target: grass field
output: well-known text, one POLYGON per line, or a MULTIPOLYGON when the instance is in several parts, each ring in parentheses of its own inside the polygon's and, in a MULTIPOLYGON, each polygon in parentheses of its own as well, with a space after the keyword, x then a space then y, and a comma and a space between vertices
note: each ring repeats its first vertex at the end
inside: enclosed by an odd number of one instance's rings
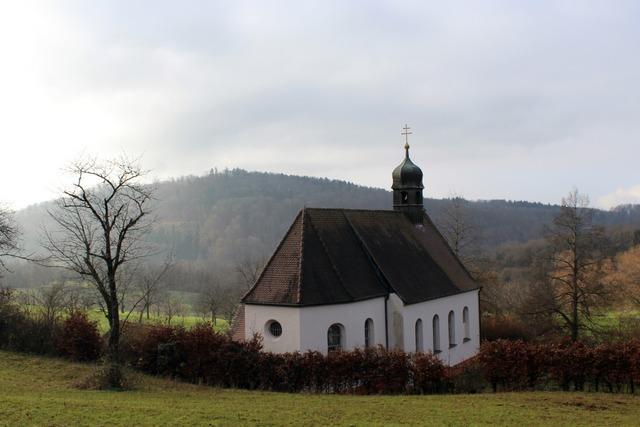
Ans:
POLYGON ((288 394, 217 389, 179 383, 139 375, 137 390, 122 392, 82 391, 74 386, 94 369, 89 365, 73 364, 59 360, 0 352, 0 425, 190 425, 429 425, 607 425, 637 425, 640 418, 640 396, 550 392, 428 396, 359 396, 288 394))
MULTIPOLYGON (((171 321, 171 325, 178 326, 182 326, 188 328, 204 321, 201 316, 191 315, 175 315, 171 321)), ((88 311, 88 313, 90 319, 97 322, 99 330, 104 333, 108 331, 109 328, 108 321, 103 313, 98 309, 92 309, 88 311)), ((150 320, 143 316, 143 323, 156 324, 166 324, 166 319, 163 315, 158 316, 154 314, 150 316, 150 320)), ((226 331, 228 328, 228 324, 226 320, 221 318, 216 318, 216 330, 221 331, 226 331)), ((139 319, 139 313, 133 313, 129 318, 128 322, 137 323, 139 319)), ((125 319, 127 313, 121 313, 121 319, 125 319)))
MULTIPOLYGON (((186 328, 192 327, 209 319, 203 319, 201 316, 194 314, 190 304, 185 303, 183 308, 187 309, 183 313, 189 314, 174 315, 171 320, 171 325, 176 326, 182 326, 186 328)), ((108 321, 103 312, 97 308, 92 308, 87 310, 89 318, 97 323, 99 331, 105 334, 109 329, 108 321)), ((150 312, 150 317, 148 320, 144 314, 141 321, 146 324, 167 324, 167 316, 162 313, 157 313, 155 307, 150 312)), ((170 293, 186 301, 196 298, 198 294, 187 292, 183 292, 171 291, 170 293)), ((228 321, 220 317, 216 319, 215 329, 224 332, 229 328, 228 321)), ((34 314, 41 313, 43 307, 36 305, 22 303, 22 307, 34 314)), ((140 319, 139 311, 134 311, 128 318, 128 322, 137 323, 140 319)), ((34 289, 17 289, 18 293, 28 295, 34 289)), ((121 312, 120 319, 123 320, 127 317, 128 312, 121 312)))
MULTIPOLYGON (((209 319, 204 320, 201 316, 191 315, 177 315, 172 318, 171 323, 172 326, 182 326, 186 328, 192 327, 209 319)), ((109 324, 107 318, 101 310, 94 308, 87 311, 88 316, 90 320, 96 322, 98 328, 101 333, 106 333, 109 329, 109 324)), ((144 324, 167 324, 167 320, 165 316, 161 315, 152 314, 148 320, 144 315, 141 322, 144 324)), ((227 320, 220 318, 216 319, 215 329, 222 332, 226 331, 229 327, 227 320)), ((140 317, 138 312, 134 312, 128 317, 128 322, 133 323, 138 323, 140 317)), ((27 308, 33 314, 39 313, 37 306, 22 306, 27 308)), ((120 318, 122 322, 125 319, 128 313, 121 311, 120 318)))
POLYGON ((615 311, 611 310, 594 314, 594 321, 596 325, 601 327, 610 328, 618 326, 621 320, 640 319, 640 311, 636 310, 619 310, 615 311))

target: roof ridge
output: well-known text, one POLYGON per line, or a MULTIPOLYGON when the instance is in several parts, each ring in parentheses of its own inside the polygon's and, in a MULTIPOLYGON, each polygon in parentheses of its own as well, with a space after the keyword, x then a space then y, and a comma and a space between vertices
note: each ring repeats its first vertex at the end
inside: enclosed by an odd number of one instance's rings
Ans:
POLYGON ((286 232, 283 236, 275 249, 272 253, 269 259, 265 265, 264 265, 260 274, 250 289, 244 294, 240 300, 242 302, 255 290, 257 286, 260 282, 268 268, 272 263, 277 254, 279 253, 280 249, 291 232, 297 221, 303 212, 301 210, 296 216, 286 232))
POLYGON ((353 208, 338 208, 316 207, 305 207, 301 210, 311 210, 334 211, 347 211, 370 212, 378 212, 398 214, 404 214, 401 212, 390 209, 375 209, 353 208))
POLYGON ((326 247, 326 244, 317 231, 317 228, 313 225, 313 221, 309 220, 309 224, 313 232, 320 242, 323 250, 331 266, 333 271, 337 278, 340 285, 344 290, 351 299, 355 298, 353 296, 349 291, 344 284, 344 281, 340 275, 336 266, 326 247))

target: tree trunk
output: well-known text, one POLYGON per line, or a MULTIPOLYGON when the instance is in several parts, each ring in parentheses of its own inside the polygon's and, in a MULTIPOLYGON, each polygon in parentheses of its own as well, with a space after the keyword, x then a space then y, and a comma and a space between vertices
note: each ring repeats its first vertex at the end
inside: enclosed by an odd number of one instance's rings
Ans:
POLYGON ((572 286, 572 314, 571 337, 572 341, 574 342, 578 340, 579 330, 579 294, 580 290, 578 280, 578 269, 577 248, 573 248, 574 253, 573 257, 572 286))
POLYGON ((120 329, 119 308, 117 300, 112 298, 109 309, 109 323, 110 327, 106 358, 106 378, 109 388, 122 388, 123 378, 121 369, 119 349, 120 333, 120 329))
POLYGON ((572 303, 573 305, 572 309, 573 307, 572 318, 573 316, 571 327, 571 338, 573 342, 577 341, 578 340, 579 332, 578 303, 577 299, 577 295, 574 295, 572 303))

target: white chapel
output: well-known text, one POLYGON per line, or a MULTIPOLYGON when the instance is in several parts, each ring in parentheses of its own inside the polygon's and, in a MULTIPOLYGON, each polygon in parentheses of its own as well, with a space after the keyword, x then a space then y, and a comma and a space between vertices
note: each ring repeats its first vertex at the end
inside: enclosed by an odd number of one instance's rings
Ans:
POLYGON ((405 159, 392 172, 393 210, 368 210, 304 208, 298 214, 254 285, 242 299, 242 305, 233 326, 232 333, 235 339, 247 339, 255 333, 262 334, 265 352, 285 352, 315 350, 325 353, 333 351, 374 346, 401 349, 407 352, 433 351, 445 364, 454 365, 476 354, 479 346, 479 288, 424 210, 423 201, 423 172, 409 159, 409 143, 405 143, 405 159))

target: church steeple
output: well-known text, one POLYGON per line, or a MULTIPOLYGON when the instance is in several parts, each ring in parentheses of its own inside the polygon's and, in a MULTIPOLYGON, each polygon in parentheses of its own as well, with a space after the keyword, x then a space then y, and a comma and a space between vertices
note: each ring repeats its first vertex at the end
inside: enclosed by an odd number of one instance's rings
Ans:
POLYGON ((404 212, 414 224, 422 224, 424 216, 423 196, 422 192, 424 188, 422 181, 423 174, 420 168, 412 162, 409 156, 409 150, 408 135, 412 134, 409 127, 406 124, 402 133, 405 137, 405 158, 400 165, 395 168, 392 174, 393 206, 394 210, 404 212))

